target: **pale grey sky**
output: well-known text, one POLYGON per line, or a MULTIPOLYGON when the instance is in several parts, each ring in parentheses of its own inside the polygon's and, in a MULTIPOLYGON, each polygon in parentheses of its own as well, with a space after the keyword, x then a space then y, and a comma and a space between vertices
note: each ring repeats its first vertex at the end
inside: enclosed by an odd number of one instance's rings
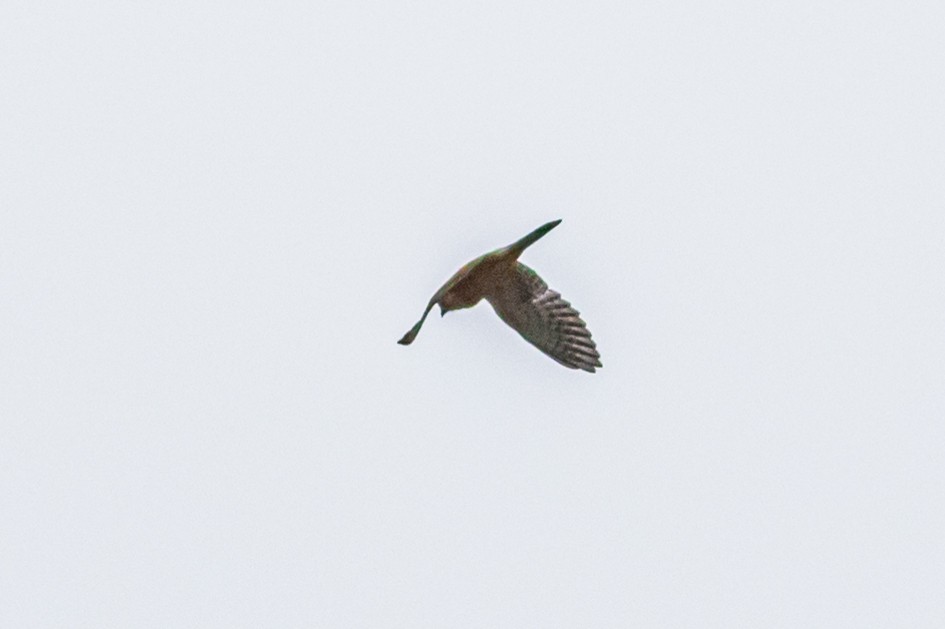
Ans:
POLYGON ((2 627, 945 627, 945 117, 945 9, 940 2, 649 3, 239 2, 13 2, 0 9, 0 590, 2 627), (564 222, 522 257, 582 312, 597 341, 605 368, 593 375, 565 369, 524 342, 486 306, 430 319, 412 347, 396 345, 433 293, 463 263, 558 217, 564 222))

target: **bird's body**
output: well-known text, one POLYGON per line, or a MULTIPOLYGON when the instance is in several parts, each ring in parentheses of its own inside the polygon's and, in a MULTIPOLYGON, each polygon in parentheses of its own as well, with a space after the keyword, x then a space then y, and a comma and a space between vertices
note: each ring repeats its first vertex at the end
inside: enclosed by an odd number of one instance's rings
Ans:
POLYGON ((562 222, 558 220, 543 225, 515 243, 479 257, 464 266, 438 290, 430 300, 420 320, 398 342, 404 345, 412 344, 433 305, 440 304, 441 314, 453 310, 472 307, 484 298, 488 301, 502 320, 518 332, 523 338, 560 363, 570 368, 593 372, 602 365, 594 342, 578 312, 556 292, 551 290, 537 274, 517 260, 524 250, 562 222))

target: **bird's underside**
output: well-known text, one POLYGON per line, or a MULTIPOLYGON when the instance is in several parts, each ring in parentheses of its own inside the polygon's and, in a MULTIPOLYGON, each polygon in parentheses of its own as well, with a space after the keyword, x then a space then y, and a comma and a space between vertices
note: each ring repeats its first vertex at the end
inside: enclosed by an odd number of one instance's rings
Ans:
POLYGON ((397 342, 406 345, 412 344, 432 306, 439 304, 443 315, 451 310, 471 307, 484 298, 488 301, 502 320, 515 330, 527 341, 564 366, 591 372, 602 366, 595 344, 579 312, 553 290, 531 269, 516 260, 522 251, 559 224, 560 220, 543 225, 512 245, 485 255, 467 264, 440 288, 429 302, 420 321, 397 342))

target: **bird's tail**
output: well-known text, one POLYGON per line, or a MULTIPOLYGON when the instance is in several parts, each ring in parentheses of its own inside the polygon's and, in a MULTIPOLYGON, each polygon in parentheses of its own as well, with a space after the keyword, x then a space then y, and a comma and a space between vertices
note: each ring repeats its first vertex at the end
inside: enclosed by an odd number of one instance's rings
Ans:
POLYGON ((560 219, 544 224, 508 247, 509 252, 516 258, 528 247, 545 235, 552 229, 562 222, 560 219))

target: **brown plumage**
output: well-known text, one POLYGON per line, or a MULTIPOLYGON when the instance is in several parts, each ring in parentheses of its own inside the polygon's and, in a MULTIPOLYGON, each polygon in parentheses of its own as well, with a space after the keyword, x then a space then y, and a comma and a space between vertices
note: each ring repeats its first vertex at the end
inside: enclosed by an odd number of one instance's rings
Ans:
POLYGON ((468 263, 443 285, 430 300, 420 320, 397 342, 404 345, 412 344, 432 307, 439 303, 442 317, 448 311, 475 306, 481 299, 487 299, 501 319, 518 332, 523 338, 566 367, 593 372, 602 365, 594 341, 579 313, 558 293, 549 289, 546 283, 531 269, 517 261, 522 252, 562 221, 556 220, 544 225, 513 244, 484 255, 468 263))

